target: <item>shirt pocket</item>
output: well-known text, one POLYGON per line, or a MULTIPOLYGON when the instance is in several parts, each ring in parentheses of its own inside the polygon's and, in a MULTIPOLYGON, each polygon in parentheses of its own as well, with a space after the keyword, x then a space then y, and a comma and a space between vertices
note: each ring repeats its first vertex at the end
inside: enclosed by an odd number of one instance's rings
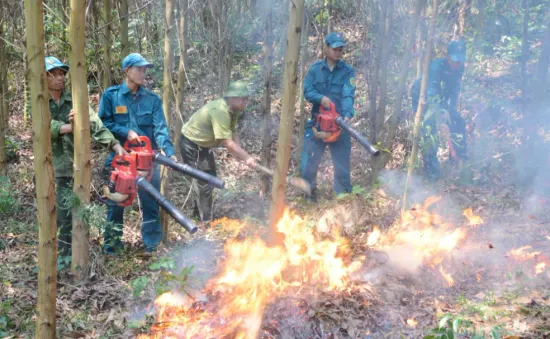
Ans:
POLYGON ((128 124, 129 118, 129 114, 128 112, 124 113, 117 113, 115 110, 113 113, 114 119, 114 121, 118 124, 126 126, 128 124))
POLYGON ((331 99, 336 100, 340 100, 342 96, 343 85, 344 83, 343 79, 340 79, 335 77, 332 82, 331 85, 330 89, 331 99))
POLYGON ((152 110, 141 110, 136 113, 136 123, 141 127, 149 127, 152 125, 153 121, 153 117, 152 110))

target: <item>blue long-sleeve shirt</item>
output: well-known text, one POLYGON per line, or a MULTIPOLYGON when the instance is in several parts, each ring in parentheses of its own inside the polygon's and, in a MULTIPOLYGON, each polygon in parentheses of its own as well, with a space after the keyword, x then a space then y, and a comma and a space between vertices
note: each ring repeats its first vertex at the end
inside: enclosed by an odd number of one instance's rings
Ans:
POLYGON ((126 140, 128 133, 131 129, 141 136, 147 136, 151 141, 153 149, 162 149, 167 156, 171 156, 175 154, 174 149, 169 133, 162 106, 162 102, 159 96, 153 92, 140 86, 136 94, 132 93, 124 82, 123 84, 107 88, 101 98, 98 114, 104 125, 123 145, 126 140))
POLYGON ((313 104, 312 111, 312 116, 315 117, 318 113, 323 96, 327 96, 335 105, 337 111, 342 117, 354 117, 355 71, 351 66, 343 61, 339 60, 331 72, 325 59, 314 62, 310 67, 306 74, 304 81, 304 95, 305 99, 313 104))
MULTIPOLYGON (((427 98, 429 103, 433 102, 442 105, 449 107, 451 109, 455 109, 456 107, 461 88, 462 77, 464 72, 464 67, 463 65, 456 70, 452 71, 445 57, 433 60, 430 65, 428 79, 427 98)), ((422 76, 416 80, 411 89, 411 94, 413 98, 413 101, 417 101, 420 95, 420 91, 422 76)))

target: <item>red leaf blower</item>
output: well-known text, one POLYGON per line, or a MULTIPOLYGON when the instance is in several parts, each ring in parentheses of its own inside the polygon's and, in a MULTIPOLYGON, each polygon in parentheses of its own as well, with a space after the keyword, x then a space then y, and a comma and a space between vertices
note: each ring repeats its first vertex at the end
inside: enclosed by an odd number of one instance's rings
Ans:
POLYGON ((328 109, 321 105, 319 114, 317 116, 316 125, 313 127, 315 136, 321 139, 325 142, 335 142, 339 137, 343 129, 371 154, 377 157, 380 153, 378 149, 371 144, 367 138, 363 136, 343 119, 337 111, 333 101, 328 109))

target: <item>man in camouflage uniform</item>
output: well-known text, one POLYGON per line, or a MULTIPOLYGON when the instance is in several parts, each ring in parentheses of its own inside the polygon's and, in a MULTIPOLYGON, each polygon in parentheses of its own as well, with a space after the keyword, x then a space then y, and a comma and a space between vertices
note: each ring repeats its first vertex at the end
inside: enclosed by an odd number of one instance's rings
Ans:
MULTIPOLYGON (((65 77, 70 67, 54 57, 48 56, 45 60, 47 76, 47 84, 50 96, 49 103, 51 118, 50 129, 54 169, 56 180, 56 194, 58 241, 58 253, 63 256, 71 255, 72 228, 72 213, 71 208, 65 201, 72 190, 74 150, 73 129, 74 113, 71 93, 65 90, 65 77)), ((103 124, 91 106, 89 110, 91 136, 93 140, 107 147, 120 154, 126 153, 120 144, 103 124)))

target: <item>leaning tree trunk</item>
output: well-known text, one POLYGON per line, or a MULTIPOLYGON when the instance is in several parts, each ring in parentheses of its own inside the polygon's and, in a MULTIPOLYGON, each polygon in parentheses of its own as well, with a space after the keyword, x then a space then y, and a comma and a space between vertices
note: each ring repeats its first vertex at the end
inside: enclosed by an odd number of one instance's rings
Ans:
POLYGON ((121 57, 123 58, 129 54, 129 43, 128 20, 128 0, 120 0, 120 10, 119 14, 120 20, 120 31, 121 37, 120 35, 121 49, 121 57))
POLYGON ((79 201, 79 206, 75 207, 73 214, 72 241, 72 257, 71 268, 74 278, 80 281, 84 276, 89 264, 89 227, 82 215, 82 210, 90 203, 91 169, 90 154, 91 150, 90 137, 89 105, 87 83, 87 76, 85 50, 85 0, 71 0, 70 7, 70 42, 71 48, 69 56, 70 57, 73 100, 73 107, 75 112, 73 132, 74 140, 74 185, 73 189, 79 201))
POLYGON ((408 29, 409 34, 402 59, 401 64, 401 71, 400 71, 393 112, 389 120, 384 146, 385 149, 390 150, 390 153, 382 152, 381 156, 378 158, 372 178, 376 178, 379 171, 384 168, 391 158, 391 151, 393 143, 397 130, 399 119, 402 110, 403 98, 406 88, 406 81, 408 76, 412 50, 415 42, 418 23, 424 0, 416 0, 414 12, 411 15, 410 21, 408 29))
MULTIPOLYGON (((273 46, 272 7, 270 7, 266 16, 265 25, 264 62, 264 95, 262 105, 262 140, 261 163, 264 166, 269 168, 271 160, 271 130, 269 124, 271 113, 271 78, 273 58, 273 46)), ((270 179, 267 175, 263 175, 260 193, 263 196, 267 195, 270 179)))
POLYGON ((431 52, 435 37, 435 32, 438 9, 438 0, 433 0, 432 11, 432 16, 430 21, 430 25, 428 33, 428 40, 426 45, 423 66, 423 72, 421 84, 421 90, 419 104, 415 116, 411 154, 409 158, 409 164, 403 198, 403 206, 402 204, 403 212, 406 207, 408 184, 412 175, 418 152, 418 141, 422 114, 427 104, 427 97, 428 77, 431 60, 431 52))
POLYGON ((104 50, 102 87, 103 91, 110 87, 112 82, 110 68, 111 70, 111 23, 112 19, 111 12, 111 0, 104 0, 104 11, 103 15, 105 28, 104 26, 103 46, 104 50))
POLYGON ((179 42, 180 56, 178 70, 176 97, 176 116, 174 120, 174 145, 176 149, 179 149, 178 145, 180 132, 182 128, 184 119, 184 93, 186 77, 187 62, 188 18, 188 4, 189 4, 188 0, 181 0, 178 4, 179 19, 178 44, 179 42))
POLYGON ((303 21, 304 4, 305 0, 294 0, 290 2, 290 12, 286 46, 287 48, 284 60, 284 67, 283 90, 281 118, 278 141, 278 145, 272 191, 272 200, 270 208, 270 242, 279 244, 282 240, 282 236, 277 230, 277 224, 282 216, 284 209, 284 200, 286 189, 286 177, 288 172, 295 108, 297 81, 298 81, 297 68, 299 58, 301 34, 303 21))
MULTIPOLYGON (((163 108, 166 121, 170 130, 172 102, 173 94, 173 90, 171 72, 172 68, 173 56, 172 43, 171 43, 173 32, 174 23, 173 10, 173 0, 165 0, 165 24, 164 59, 163 86, 163 108)), ((160 166, 161 192, 166 198, 170 198, 170 193, 168 184, 169 178, 167 166, 160 166)), ((162 228, 163 240, 166 241, 168 233, 168 225, 169 217, 167 212, 163 208, 160 213, 160 221, 162 228)))
MULTIPOLYGON (((0 92, 0 176, 5 174, 7 167, 7 160, 5 144, 5 139, 8 126, 8 116, 9 116, 7 95, 8 95, 7 79, 8 71, 8 63, 6 51, 6 45, 3 39, 4 33, 3 29, 4 25, 0 20, 0 92)), ((0 10, 0 18, 3 14, 0 10)))
POLYGON ((50 133, 50 115, 46 82, 44 42, 43 5, 42 0, 25 0, 26 44, 29 63, 29 84, 31 96, 31 107, 32 111, 34 168, 35 177, 38 230, 38 279, 36 329, 35 339, 56 339, 56 292, 57 274, 56 269, 57 247, 56 216, 56 207, 50 133))

